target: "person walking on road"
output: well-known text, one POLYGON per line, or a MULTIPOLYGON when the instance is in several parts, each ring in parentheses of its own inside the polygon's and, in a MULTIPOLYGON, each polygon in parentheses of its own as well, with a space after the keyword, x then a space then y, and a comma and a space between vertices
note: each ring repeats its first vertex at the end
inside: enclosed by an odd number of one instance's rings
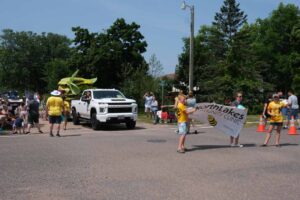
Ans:
POLYGON ((33 95, 30 95, 28 98, 28 103, 27 107, 28 111, 28 128, 26 134, 30 133, 31 127, 33 125, 38 129, 39 133, 43 133, 43 132, 40 127, 39 122, 39 103, 36 99, 35 100, 33 95))
POLYGON ((272 131, 275 126, 277 127, 276 132, 276 140, 275 145, 276 147, 280 147, 279 140, 280 142, 280 134, 283 123, 283 117, 281 111, 281 109, 285 106, 283 102, 279 101, 279 96, 278 94, 274 94, 273 97, 273 101, 269 103, 267 110, 268 110, 268 114, 270 115, 270 124, 269 129, 264 142, 263 145, 260 146, 265 147, 268 145, 269 139, 270 141, 272 131))
POLYGON ((62 119, 62 117, 61 116, 64 111, 64 107, 63 100, 60 96, 61 93, 57 90, 55 90, 51 92, 51 94, 52 96, 48 98, 46 105, 46 112, 48 117, 49 115, 50 131, 50 137, 53 137, 53 130, 54 124, 58 124, 57 128, 57 132, 56 136, 60 137, 60 126, 62 119))

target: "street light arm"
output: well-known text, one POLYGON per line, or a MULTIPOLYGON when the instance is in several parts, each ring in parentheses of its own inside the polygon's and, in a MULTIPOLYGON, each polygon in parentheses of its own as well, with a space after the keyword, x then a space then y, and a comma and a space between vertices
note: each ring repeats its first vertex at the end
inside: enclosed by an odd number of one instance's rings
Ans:
POLYGON ((183 1, 181 7, 182 10, 186 10, 184 9, 189 8, 191 10, 192 10, 194 6, 191 6, 185 3, 185 1, 183 1))
POLYGON ((186 8, 190 8, 191 16, 191 24, 190 29, 191 27, 190 45, 189 65, 189 91, 193 91, 193 75, 194 55, 194 5, 191 6, 186 4, 184 0, 181 7, 184 11, 186 8))

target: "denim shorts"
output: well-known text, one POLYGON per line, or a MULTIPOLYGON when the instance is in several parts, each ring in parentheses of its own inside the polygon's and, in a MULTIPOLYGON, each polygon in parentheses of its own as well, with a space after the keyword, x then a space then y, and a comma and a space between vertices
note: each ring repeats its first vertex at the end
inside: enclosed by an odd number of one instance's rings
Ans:
POLYGON ((282 115, 284 116, 288 116, 288 108, 285 107, 281 109, 282 115))
POLYGON ((297 109, 289 109, 288 116, 288 120, 291 120, 291 116, 295 116, 294 117, 295 120, 299 118, 298 115, 299 110, 297 109))
POLYGON ((181 135, 186 135, 187 133, 187 123, 185 122, 181 122, 183 123, 178 123, 178 134, 181 135))

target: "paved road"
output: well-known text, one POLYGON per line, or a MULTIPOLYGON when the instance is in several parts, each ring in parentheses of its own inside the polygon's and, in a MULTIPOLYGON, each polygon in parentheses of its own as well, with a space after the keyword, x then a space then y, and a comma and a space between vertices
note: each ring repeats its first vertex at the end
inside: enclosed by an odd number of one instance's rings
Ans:
MULTIPOLYGON (((264 133, 255 133, 255 128, 243 129, 241 137, 241 143, 245 144, 245 148, 232 148, 228 147, 229 138, 213 128, 197 127, 201 134, 191 135, 187 138, 187 146, 190 150, 185 154, 178 154, 176 150, 178 137, 175 133, 175 125, 153 125, 140 123, 135 130, 127 130, 122 126, 116 126, 100 131, 94 131, 88 126, 70 126, 69 130, 61 132, 64 137, 58 138, 51 138, 46 134, 12 135, 0 136, 0 199, 6 200, 11 199, 35 199, 39 200, 56 199, 77 199, 148 200, 175 200, 179 199, 200 200, 263 200, 300 199, 300 149, 299 142, 300 136, 288 136, 287 131, 283 131, 281 149, 273 146, 264 148, 258 146, 264 140, 264 133)), ((43 129, 48 129, 46 124, 43 129)))

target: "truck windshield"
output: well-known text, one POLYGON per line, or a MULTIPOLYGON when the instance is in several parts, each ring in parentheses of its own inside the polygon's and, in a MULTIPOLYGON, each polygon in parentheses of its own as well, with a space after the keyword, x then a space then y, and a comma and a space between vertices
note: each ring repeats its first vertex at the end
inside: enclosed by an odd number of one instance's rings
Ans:
POLYGON ((125 98, 125 96, 123 94, 118 91, 93 91, 94 100, 95 99, 110 98, 125 98))

